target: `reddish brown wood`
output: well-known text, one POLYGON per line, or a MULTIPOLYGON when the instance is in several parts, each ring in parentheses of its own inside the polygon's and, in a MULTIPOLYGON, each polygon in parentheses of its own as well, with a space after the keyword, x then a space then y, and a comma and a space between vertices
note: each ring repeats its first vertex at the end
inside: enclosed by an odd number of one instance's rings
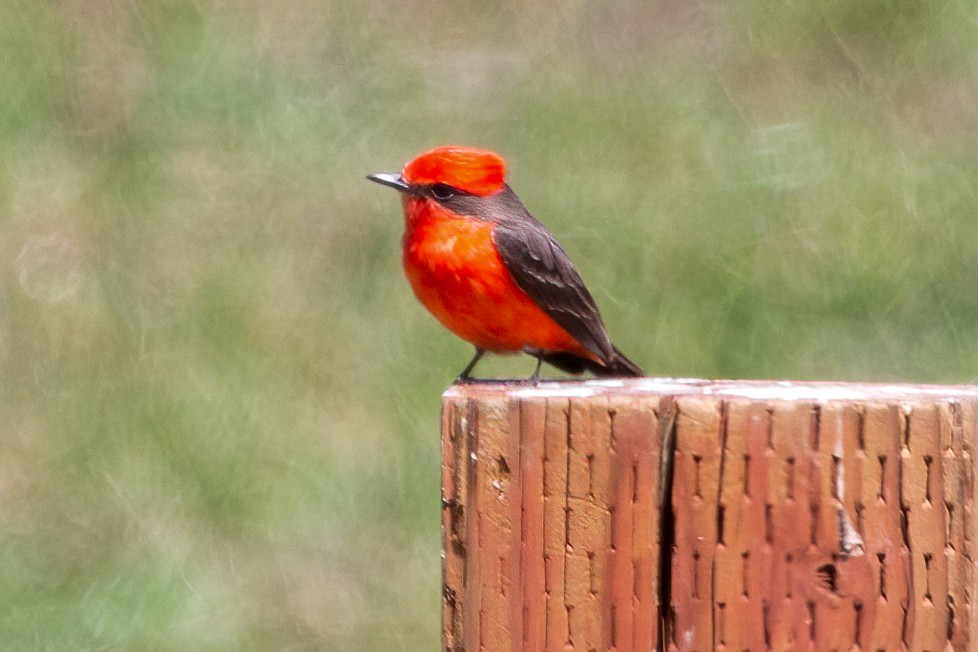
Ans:
MULTIPOLYGON (((676 443, 674 461, 673 507, 676 513, 675 526, 675 546, 672 563, 672 644, 681 649, 712 649, 714 642, 713 583, 713 557, 717 544, 717 499, 719 488, 722 436, 721 425, 721 404, 713 398, 693 396, 680 398, 676 429, 676 443)), ((715 628, 722 630, 724 623, 721 618, 715 628)))
POLYGON ((656 499, 656 483, 660 461, 656 405, 625 396, 610 398, 609 413, 612 418, 609 467, 611 479, 611 493, 608 503, 610 511, 610 543, 606 573, 609 599, 604 601, 602 649, 635 650, 651 650, 656 640, 658 612, 655 604, 659 557, 657 543, 659 538, 656 499))
POLYGON ((530 400, 519 403, 519 431, 542 433, 540 437, 522 437, 520 444, 520 472, 522 476, 521 547, 523 641, 523 649, 541 650, 545 649, 547 634, 548 588, 546 566, 546 543, 543 525, 545 521, 547 488, 545 484, 546 471, 545 429, 548 423, 547 404, 545 400, 530 400))
POLYGON ((482 384, 454 387, 445 394, 443 420, 444 580, 443 639, 445 650, 785 650, 965 650, 976 645, 976 431, 978 388, 819 384, 644 381, 557 383, 540 385, 482 384), (660 496, 661 447, 674 431, 674 449, 664 451, 672 466, 672 482, 660 496))
POLYGON ((964 649, 978 637, 978 575, 975 565, 978 548, 978 522, 975 517, 978 509, 978 486, 976 482, 976 469, 978 462, 975 453, 976 442, 972 425, 978 420, 978 409, 973 402, 961 400, 944 402, 940 407, 941 451, 943 470, 941 498, 946 518, 944 549, 948 565, 947 597, 946 602, 950 618, 949 639, 954 649, 964 649))

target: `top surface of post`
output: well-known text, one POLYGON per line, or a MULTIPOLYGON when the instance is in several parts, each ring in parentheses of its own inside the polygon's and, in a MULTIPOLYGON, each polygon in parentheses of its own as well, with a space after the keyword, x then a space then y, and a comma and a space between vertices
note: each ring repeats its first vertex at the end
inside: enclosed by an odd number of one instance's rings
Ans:
POLYGON ((954 385, 817 381, 727 380, 711 380, 687 378, 660 378, 649 377, 636 379, 599 379, 542 381, 537 385, 521 380, 482 380, 451 385, 444 393, 444 398, 467 398, 508 396, 519 397, 581 397, 605 395, 693 395, 762 400, 798 400, 821 401, 848 400, 902 400, 936 398, 950 398, 971 399, 978 398, 978 385, 958 384, 954 385))

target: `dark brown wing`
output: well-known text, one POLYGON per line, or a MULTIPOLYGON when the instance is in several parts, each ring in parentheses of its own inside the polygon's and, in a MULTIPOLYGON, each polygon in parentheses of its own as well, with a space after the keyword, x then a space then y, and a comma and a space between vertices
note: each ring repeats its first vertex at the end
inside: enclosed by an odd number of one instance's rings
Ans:
POLYGON ((498 221, 493 231, 494 242, 503 261, 518 286, 532 298, 546 313, 589 351, 607 363, 614 359, 614 350, 595 302, 570 259, 550 232, 525 211, 518 219, 506 219, 498 221))

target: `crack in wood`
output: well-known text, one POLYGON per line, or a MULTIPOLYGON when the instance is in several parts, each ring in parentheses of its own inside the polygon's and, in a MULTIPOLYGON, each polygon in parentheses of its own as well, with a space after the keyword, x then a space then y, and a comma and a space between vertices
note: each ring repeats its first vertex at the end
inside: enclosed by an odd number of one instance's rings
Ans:
POLYGON ((667 649, 669 642, 677 644, 675 628, 676 612, 672 600, 672 562, 675 552, 675 515, 672 492, 676 446, 676 422, 678 415, 678 406, 674 400, 670 400, 665 409, 659 413, 660 466, 659 471, 658 496, 659 563, 657 571, 657 600, 659 607, 659 614, 657 648, 659 652, 667 649))

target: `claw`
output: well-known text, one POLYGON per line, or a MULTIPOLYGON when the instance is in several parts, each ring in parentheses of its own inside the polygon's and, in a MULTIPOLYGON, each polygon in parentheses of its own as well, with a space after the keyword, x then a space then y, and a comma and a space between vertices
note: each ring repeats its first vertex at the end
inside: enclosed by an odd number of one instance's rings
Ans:
POLYGON ((535 387, 539 386, 540 380, 540 374, 543 361, 542 358, 537 358, 537 363, 535 369, 533 373, 529 379, 532 384, 535 387))
POLYGON ((464 384, 473 380, 470 374, 475 366, 484 354, 486 350, 476 347, 476 354, 455 380, 453 384, 464 384))

